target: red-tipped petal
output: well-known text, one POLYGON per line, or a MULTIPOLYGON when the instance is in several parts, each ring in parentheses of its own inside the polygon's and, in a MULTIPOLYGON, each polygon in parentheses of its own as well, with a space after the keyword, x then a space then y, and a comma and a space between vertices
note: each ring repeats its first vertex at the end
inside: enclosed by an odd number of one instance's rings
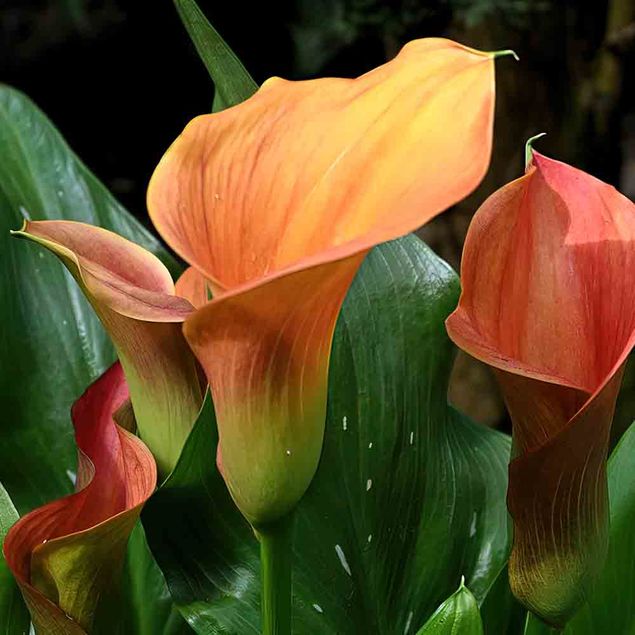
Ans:
POLYGON ((629 274, 635 266, 635 206, 615 189, 574 168, 535 153, 527 174, 493 194, 476 213, 466 241, 461 272, 463 291, 457 310, 447 319, 448 333, 461 348, 495 367, 513 421, 516 456, 510 466, 509 507, 514 520, 515 534, 509 578, 517 596, 544 619, 562 625, 577 609, 589 583, 603 559, 606 542, 606 490, 605 461, 611 422, 623 366, 635 343, 635 288, 629 274))
POLYGON ((77 493, 36 509, 19 520, 8 532, 4 545, 5 557, 22 591, 38 633, 50 635, 75 635, 89 630, 101 595, 115 583, 124 554, 128 538, 144 503, 154 490, 156 483, 156 465, 151 454, 141 441, 114 423, 113 413, 129 396, 120 364, 116 364, 89 388, 75 405, 72 412, 79 455, 77 486, 82 488, 77 493))

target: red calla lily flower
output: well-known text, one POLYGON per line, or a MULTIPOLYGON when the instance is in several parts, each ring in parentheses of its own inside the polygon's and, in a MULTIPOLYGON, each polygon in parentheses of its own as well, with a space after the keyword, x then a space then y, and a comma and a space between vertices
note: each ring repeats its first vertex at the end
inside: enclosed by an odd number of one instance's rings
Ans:
POLYGON ((121 366, 116 364, 90 386, 73 407, 72 416, 79 456, 76 484, 77 493, 50 503, 25 515, 9 530, 4 543, 5 558, 23 594, 37 632, 48 635, 82 635, 90 629, 100 597, 111 588, 120 570, 129 536, 139 516, 142 506, 155 489, 157 475, 155 462, 150 452, 138 438, 115 424, 112 414, 127 401, 129 395, 121 366))
POLYGON ((461 273, 463 292, 457 309, 447 320, 448 333, 457 345, 494 368, 512 418, 515 455, 511 463, 508 504, 514 523, 514 540, 510 563, 510 580, 516 596, 546 621, 561 626, 577 610, 589 585, 603 561, 607 542, 607 487, 605 467, 612 417, 624 365, 635 342, 635 206, 615 189, 581 171, 535 152, 525 175, 494 193, 476 213, 466 238, 461 273))
POLYGON ((487 168, 491 152, 495 54, 481 53, 444 39, 424 39, 408 43, 394 60, 355 79, 332 78, 295 82, 270 78, 252 98, 230 109, 194 119, 165 154, 149 183, 148 206, 154 225, 171 247, 192 266, 182 284, 184 292, 200 308, 184 321, 184 334, 207 374, 217 414, 224 477, 240 510, 255 526, 272 522, 288 513, 308 487, 318 464, 324 431, 328 364, 334 327, 343 299, 366 253, 373 246, 412 231, 471 192, 481 180, 487 168), (205 304, 207 287, 214 299, 205 304))

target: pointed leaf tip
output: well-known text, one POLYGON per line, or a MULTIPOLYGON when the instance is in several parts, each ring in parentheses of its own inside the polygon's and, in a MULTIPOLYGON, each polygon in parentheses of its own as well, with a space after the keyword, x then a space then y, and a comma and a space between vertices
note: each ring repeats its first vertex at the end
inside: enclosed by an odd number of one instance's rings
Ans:
POLYGON ((175 7, 201 60, 208 71, 215 87, 213 112, 216 112, 237 104, 248 98, 256 92, 258 85, 253 79, 237 56, 225 42, 210 22, 194 0, 174 0, 175 7))
POLYGON ((489 54, 495 59, 501 57, 512 56, 516 61, 520 61, 519 57, 514 50, 510 49, 504 49, 506 50, 494 51, 489 54))
POLYGON ((459 589, 443 602, 423 626, 417 631, 417 635, 450 635, 454 633, 468 633, 472 635, 483 635, 483 625, 477 602, 474 596, 463 584, 459 589))
POLYGON ((533 142, 540 138, 546 136, 547 132, 542 132, 533 136, 528 139, 525 145, 525 169, 528 169, 532 159, 533 146, 533 142))

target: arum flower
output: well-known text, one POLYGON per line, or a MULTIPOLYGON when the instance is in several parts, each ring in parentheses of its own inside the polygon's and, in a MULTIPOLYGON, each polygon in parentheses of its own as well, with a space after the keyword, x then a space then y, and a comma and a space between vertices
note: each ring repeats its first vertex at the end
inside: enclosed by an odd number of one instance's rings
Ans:
POLYGON ((281 519, 298 501, 314 476, 323 440, 328 365, 333 329, 343 300, 361 262, 372 246, 412 231, 471 192, 481 180, 487 168, 491 150, 495 54, 481 53, 444 39, 424 39, 408 43, 394 60, 353 80, 333 78, 294 82, 272 77, 249 100, 219 113, 200 116, 190 122, 162 159, 151 180, 147 200, 152 221, 167 243, 192 266, 185 284, 200 300, 204 288, 214 297, 185 320, 184 334, 206 372, 214 400, 219 430, 223 473, 237 506, 255 526, 281 519))
POLYGON ((94 615, 101 596, 111 588, 120 570, 129 536, 138 518, 143 504, 154 490, 156 483, 156 465, 150 452, 138 438, 115 424, 113 414, 128 398, 128 391, 120 365, 116 364, 96 381, 73 406, 72 416, 79 456, 76 484, 77 493, 38 508, 22 518, 9 530, 4 543, 5 558, 15 577, 29 609, 37 633, 49 635, 80 635, 90 630, 94 615))
POLYGON ((525 175, 494 193, 476 213, 466 239, 461 272, 463 291, 457 310, 446 321, 450 337, 464 350, 494 367, 512 419, 515 455, 510 465, 508 504, 514 523, 514 540, 510 563, 510 580, 515 594, 533 611, 554 625, 562 625, 576 611, 605 555, 607 536, 607 487, 605 467, 611 422, 625 361, 635 342, 635 289, 631 273, 635 268, 635 206, 613 188, 579 170, 535 153, 525 175))
POLYGON ((175 294, 174 285, 168 271, 156 257, 139 246, 109 231, 83 223, 67 221, 27 221, 16 235, 36 242, 47 248, 60 258, 78 282, 112 339, 125 372, 140 435, 154 454, 161 474, 166 475, 174 466, 202 403, 202 396, 196 362, 181 333, 181 323, 193 310, 191 304, 175 294))

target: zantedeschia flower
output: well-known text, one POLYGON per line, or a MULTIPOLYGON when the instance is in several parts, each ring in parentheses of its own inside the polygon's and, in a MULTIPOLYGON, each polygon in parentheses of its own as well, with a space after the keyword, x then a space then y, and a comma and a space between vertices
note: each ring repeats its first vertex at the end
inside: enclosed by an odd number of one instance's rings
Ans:
POLYGON ((611 420, 625 362, 635 343, 635 206, 612 187, 576 169, 533 152, 533 160, 525 175, 494 193, 476 213, 466 239, 461 273, 463 290, 458 309, 447 319, 448 334, 460 347, 494 367, 513 421, 515 456, 511 462, 508 504, 514 523, 514 540, 510 563, 510 579, 514 592, 528 607, 549 622, 560 626, 575 612, 604 557, 607 538, 607 488, 605 468, 611 420))
POLYGON ((112 339, 126 374, 137 424, 141 437, 154 454, 161 474, 166 475, 174 466, 202 403, 202 397, 196 361, 182 335, 181 323, 193 310, 191 304, 175 294, 174 284, 166 268, 154 255, 135 244, 109 231, 83 223, 67 221, 27 221, 17 235, 41 244, 59 257, 78 282, 112 339))
POLYGON ((120 365, 116 364, 91 386, 73 407, 72 416, 79 453, 76 493, 36 509, 19 520, 10 530, 4 542, 4 554, 24 596, 38 635, 82 635, 89 630, 101 596, 111 588, 121 567, 128 539, 144 503, 154 490, 156 483, 156 465, 150 452, 139 439, 114 423, 113 414, 128 398, 129 394, 120 365))
POLYGON ((206 372, 211 387, 218 420, 223 473, 237 506, 255 526, 281 518, 297 503, 314 476, 321 450, 324 429, 328 363, 334 325, 346 292, 364 256, 372 246, 412 231, 471 192, 484 176, 490 158, 494 96, 494 54, 481 53, 441 38, 409 42, 394 60, 358 78, 291 82, 273 77, 253 97, 233 108, 194 119, 166 153, 153 175, 148 192, 148 207, 155 226, 171 247, 193 267, 183 285, 199 298, 207 285, 214 298, 186 320, 183 332, 206 372))

